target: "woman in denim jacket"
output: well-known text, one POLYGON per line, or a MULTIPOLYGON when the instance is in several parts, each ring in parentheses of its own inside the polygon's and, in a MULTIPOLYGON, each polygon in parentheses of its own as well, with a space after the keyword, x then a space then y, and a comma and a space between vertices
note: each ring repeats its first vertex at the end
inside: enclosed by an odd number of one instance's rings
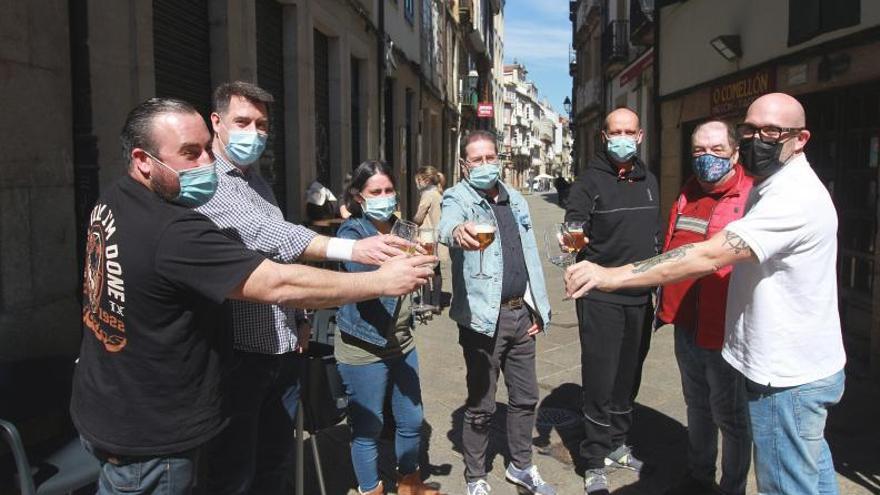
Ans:
MULTIPOLYGON (((353 432, 351 454, 360 494, 385 494, 383 484, 379 477, 377 441, 383 427, 383 407, 387 393, 391 393, 391 405, 396 424, 395 450, 399 475, 397 494, 439 495, 437 491, 423 484, 418 468, 418 460, 423 413, 418 368, 418 360, 412 329, 411 310, 408 298, 382 297, 341 307, 336 315, 340 333, 335 344, 335 359, 349 398, 348 410, 353 432)), ((338 230, 337 237, 357 240, 375 235, 389 233, 396 219, 393 214, 397 206, 396 191, 391 169, 382 161, 365 161, 354 171, 345 202, 351 216, 338 230)), ((377 268, 347 261, 344 266, 348 272, 372 271, 377 268)))

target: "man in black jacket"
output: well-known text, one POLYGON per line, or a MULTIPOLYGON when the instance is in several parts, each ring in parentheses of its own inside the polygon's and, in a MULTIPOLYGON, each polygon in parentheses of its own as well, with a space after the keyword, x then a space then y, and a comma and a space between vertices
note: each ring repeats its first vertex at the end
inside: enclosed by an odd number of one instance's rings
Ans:
MULTIPOLYGON (((586 438, 580 444, 580 453, 585 463, 585 493, 608 493, 607 468, 624 468, 640 471, 643 463, 635 457, 625 442, 631 423, 631 410, 640 384, 642 364, 649 348, 652 314, 651 289, 636 289, 610 293, 592 292, 576 301, 582 356, 583 413, 585 417, 586 438)), ((656 255, 659 247, 659 198, 657 180, 637 155, 637 147, 643 137, 637 113, 621 107, 607 115, 601 137, 606 148, 595 155, 570 189, 565 220, 569 222, 583 222, 588 244, 578 254, 578 262, 585 259, 603 266, 619 266, 656 255)))

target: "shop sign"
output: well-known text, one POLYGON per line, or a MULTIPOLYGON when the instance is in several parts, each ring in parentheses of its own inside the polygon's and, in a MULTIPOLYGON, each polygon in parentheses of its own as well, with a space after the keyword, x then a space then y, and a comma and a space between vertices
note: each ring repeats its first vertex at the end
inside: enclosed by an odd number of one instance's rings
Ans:
POLYGON ((619 84, 621 87, 640 76, 643 72, 653 64, 653 48, 651 48, 638 60, 622 71, 619 80, 619 84))
POLYGON ((744 113, 750 104, 761 95, 771 92, 775 89, 775 69, 767 68, 712 87, 710 93, 711 102, 710 109, 711 116, 719 116, 744 113))
POLYGON ((494 117, 494 105, 490 102, 479 102, 477 109, 477 118, 490 118, 494 117))

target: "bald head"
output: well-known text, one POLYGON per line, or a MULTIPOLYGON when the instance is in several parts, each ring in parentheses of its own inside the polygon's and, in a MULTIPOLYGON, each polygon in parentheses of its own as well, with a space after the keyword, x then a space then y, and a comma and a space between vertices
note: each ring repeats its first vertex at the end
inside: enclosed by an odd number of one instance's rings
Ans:
POLYGON ((758 128, 766 126, 773 126, 785 128, 805 128, 805 114, 803 106, 792 96, 782 93, 771 93, 757 98, 749 107, 744 121, 758 128))
POLYGON ((639 116, 633 111, 628 108, 618 108, 608 114, 605 120, 605 129, 608 134, 612 134, 615 129, 624 128, 630 128, 638 130, 640 127, 639 116))

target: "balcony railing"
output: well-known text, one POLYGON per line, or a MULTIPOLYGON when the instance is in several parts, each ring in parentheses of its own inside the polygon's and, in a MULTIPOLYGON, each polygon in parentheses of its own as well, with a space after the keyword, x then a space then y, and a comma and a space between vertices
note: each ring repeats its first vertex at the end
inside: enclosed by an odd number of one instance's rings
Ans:
POLYGON ((630 0, 630 33, 629 35, 631 43, 635 45, 652 45, 654 42, 654 33, 653 18, 654 0, 630 0))
POLYGON ((602 35, 602 61, 607 73, 615 72, 620 69, 626 64, 629 52, 629 33, 627 20, 615 20, 608 23, 602 35))

